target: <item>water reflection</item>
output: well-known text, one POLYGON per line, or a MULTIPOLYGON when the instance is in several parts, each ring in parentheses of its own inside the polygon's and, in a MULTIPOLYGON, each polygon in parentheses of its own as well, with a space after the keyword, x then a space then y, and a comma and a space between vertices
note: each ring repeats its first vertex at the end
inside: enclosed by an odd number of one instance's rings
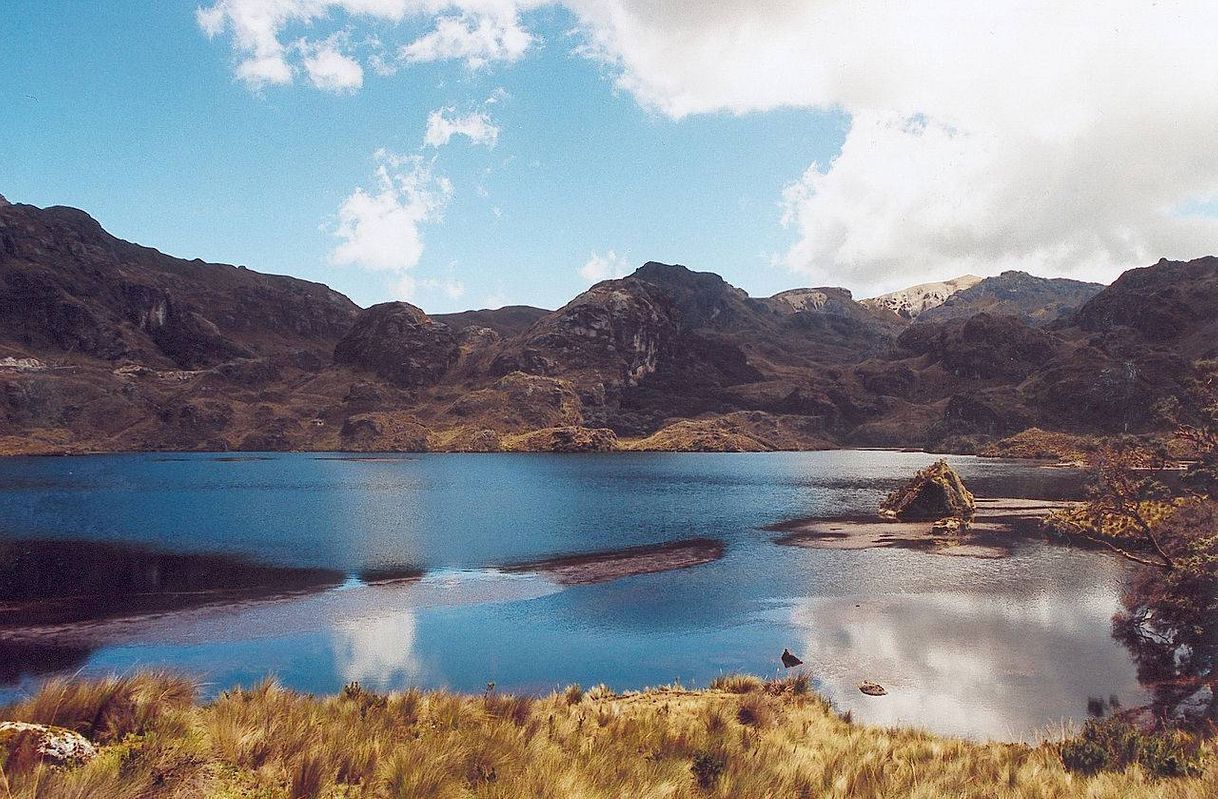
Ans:
POLYGON ((394 687, 428 682, 422 666, 415 653, 416 617, 413 610, 408 609, 382 616, 356 621, 340 621, 333 626, 331 636, 336 668, 344 683, 357 682, 366 687, 384 691, 394 687))
POLYGON ((814 674, 832 700, 862 721, 887 724, 900 723, 956 734, 999 739, 1029 737, 1039 730, 1052 733, 1053 722, 1078 717, 1089 696, 1101 691, 1133 700, 1142 694, 1131 683, 1128 666, 1120 662, 1106 628, 1112 605, 1101 596, 1071 596, 1048 591, 1026 598, 949 594, 804 600, 792 609, 792 623, 799 628, 806 649, 800 656, 815 666, 814 674), (889 690, 885 697, 864 696, 856 687, 863 680, 878 681, 889 690))
MULTIPOLYGON (((121 612, 50 616, 10 605, 0 609, 0 660, 22 664, 0 673, 0 701, 33 687, 41 674, 68 671, 88 674, 166 664, 199 675, 207 695, 272 674, 294 688, 332 693, 352 679, 384 691, 419 685, 478 691, 491 680, 504 690, 547 691, 573 681, 627 689, 679 679, 695 686, 729 670, 771 675, 784 646, 804 657, 822 688, 862 720, 911 723, 975 737, 1025 738, 1063 719, 1085 718, 1087 697, 1115 694, 1128 706, 1140 701, 1134 666, 1110 635, 1109 617, 1119 609, 1121 566, 1109 558, 1030 541, 999 562, 898 550, 829 551, 779 546, 765 526, 794 517, 852 515, 873 507, 885 492, 929 461, 917 453, 834 452, 755 455, 469 456, 324 460, 294 454, 223 463, 192 454, 161 463, 141 456, 0 461, 0 537, 23 538, 53 530, 59 538, 171 546, 183 558, 212 551, 285 569, 325 570, 329 580, 293 593, 262 591, 176 605, 126 605, 121 612), (888 697, 864 698, 855 686, 866 678, 888 685, 888 697)), ((979 494, 1057 498, 1074 491, 1075 474, 1008 463, 955 457, 952 461, 979 494)))

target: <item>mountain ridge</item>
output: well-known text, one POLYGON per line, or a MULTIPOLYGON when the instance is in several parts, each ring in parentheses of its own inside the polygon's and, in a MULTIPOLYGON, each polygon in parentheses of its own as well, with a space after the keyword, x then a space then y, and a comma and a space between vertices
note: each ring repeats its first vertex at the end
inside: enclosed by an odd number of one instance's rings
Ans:
POLYGON ((867 445, 975 450, 1029 426, 1074 433, 1149 432, 1164 425, 1152 409, 1185 391, 1192 361, 1218 355, 1213 341, 1218 319, 1218 258, 1131 269, 1109 288, 1009 274, 974 282, 946 312, 920 311, 915 321, 859 301, 838 287, 795 289, 756 299, 712 273, 649 261, 627 277, 599 282, 554 311, 523 306, 429 315, 408 303, 384 303, 364 309, 321 284, 234 267, 179 259, 114 238, 81 210, 3 204, 0 220, 0 453, 178 449, 241 450, 796 449, 867 445), (1014 306, 996 288, 1014 282, 1036 287, 1034 303, 1014 306), (1078 291, 1091 295, 1074 310, 1078 291))

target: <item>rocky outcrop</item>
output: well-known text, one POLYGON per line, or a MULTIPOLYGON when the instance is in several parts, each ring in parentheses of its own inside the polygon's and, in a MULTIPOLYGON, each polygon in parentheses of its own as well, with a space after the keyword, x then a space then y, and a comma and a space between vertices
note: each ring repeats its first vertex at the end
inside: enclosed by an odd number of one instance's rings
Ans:
POLYGON ((0 748, 6 768, 11 772, 25 771, 35 763, 40 762, 55 766, 71 766, 86 763, 96 757, 97 749, 88 739, 76 732, 57 726, 15 721, 0 721, 0 748))
POLYGON ((966 520, 972 517, 975 511, 975 499, 964 485, 958 473, 942 460, 918 472, 911 481, 888 495, 880 505, 880 516, 905 521, 936 521, 947 518, 966 520))
POLYGON ((941 324, 923 323, 911 327, 901 334, 897 344, 914 354, 923 355, 955 376, 981 380, 997 378, 1023 379, 1056 355, 1058 342, 1050 333, 1032 327, 1013 316, 998 316, 982 313, 965 320, 958 320, 941 324))
POLYGON ((613 431, 605 428, 592 428, 569 426, 534 431, 504 442, 504 449, 515 451, 568 453, 591 452, 608 452, 617 449, 617 438, 613 431))
POLYGON ((32 351, 82 354, 109 360, 128 359, 156 364, 166 360, 183 369, 209 366, 259 350, 264 354, 286 348, 328 351, 350 326, 358 310, 350 300, 324 286, 294 278, 266 275, 239 267, 182 260, 112 237, 84 212, 66 207, 39 208, 17 204, 0 207, 0 341, 13 341, 32 351))
POLYGON ((1033 326, 1041 326, 1053 323, 1088 301, 1105 287, 1101 284, 1061 278, 1043 278, 1019 271, 1006 271, 997 276, 986 278, 953 293, 936 306, 928 309, 917 318, 922 322, 969 318, 983 312, 997 316, 1014 316, 1033 326))
POLYGON ((353 327, 334 347, 334 360, 336 364, 369 371, 400 387, 416 388, 434 384, 452 367, 459 355, 458 339, 447 325, 433 321, 420 309, 405 302, 391 302, 373 306, 360 314, 353 327))
POLYGON ((1073 315, 1071 322, 1084 332, 1111 335, 1124 330, 1130 331, 1144 342, 1152 345, 1167 346, 1187 358, 1210 358, 1218 356, 1218 257, 1205 257, 1186 262, 1162 260, 1153 266, 1125 271, 1114 283, 1092 298, 1073 315))
POLYGON ((861 300, 861 304, 870 308, 887 310, 906 320, 914 320, 924 313, 943 304, 950 297, 979 283, 983 279, 973 275, 964 275, 946 281, 921 284, 875 297, 861 300))

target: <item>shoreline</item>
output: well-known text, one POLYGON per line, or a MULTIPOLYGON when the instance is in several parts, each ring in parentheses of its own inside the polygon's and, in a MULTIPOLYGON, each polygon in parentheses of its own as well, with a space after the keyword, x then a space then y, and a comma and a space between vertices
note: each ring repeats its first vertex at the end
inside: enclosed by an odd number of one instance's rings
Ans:
POLYGON ((1048 538, 1043 529, 1043 521, 1051 512, 1072 506, 1073 501, 1026 498, 1006 498, 978 497, 976 512, 967 531, 957 535, 935 535, 932 522, 891 520, 876 516, 795 519, 766 526, 765 530, 784 534, 774 539, 777 545, 821 549, 844 550, 898 548, 949 556, 997 559, 1012 556, 1015 543, 1039 537, 1048 538))

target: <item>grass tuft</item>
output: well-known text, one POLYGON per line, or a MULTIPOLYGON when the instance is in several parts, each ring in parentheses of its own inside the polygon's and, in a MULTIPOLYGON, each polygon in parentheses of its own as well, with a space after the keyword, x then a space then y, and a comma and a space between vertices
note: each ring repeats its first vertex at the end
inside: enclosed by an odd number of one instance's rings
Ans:
POLYGON ((542 799, 741 797, 952 797, 962 799, 1054 797, 1058 799, 1199 799, 1218 796, 1215 743, 1172 733, 1141 733, 1108 720, 1094 722, 1072 741, 1029 746, 951 740, 915 730, 859 726, 843 719, 798 676, 764 683, 748 678, 724 677, 712 691, 684 691, 668 687, 616 696, 602 685, 585 693, 566 690, 538 699, 487 692, 474 695, 414 690, 382 696, 353 684, 335 697, 317 697, 286 690, 273 681, 228 692, 205 706, 189 701, 194 688, 163 675, 137 675, 124 681, 51 682, 37 695, 5 711, 8 718, 66 723, 106 742, 93 762, 68 769, 0 761, 0 799, 306 799, 385 799, 528 796, 542 799))

